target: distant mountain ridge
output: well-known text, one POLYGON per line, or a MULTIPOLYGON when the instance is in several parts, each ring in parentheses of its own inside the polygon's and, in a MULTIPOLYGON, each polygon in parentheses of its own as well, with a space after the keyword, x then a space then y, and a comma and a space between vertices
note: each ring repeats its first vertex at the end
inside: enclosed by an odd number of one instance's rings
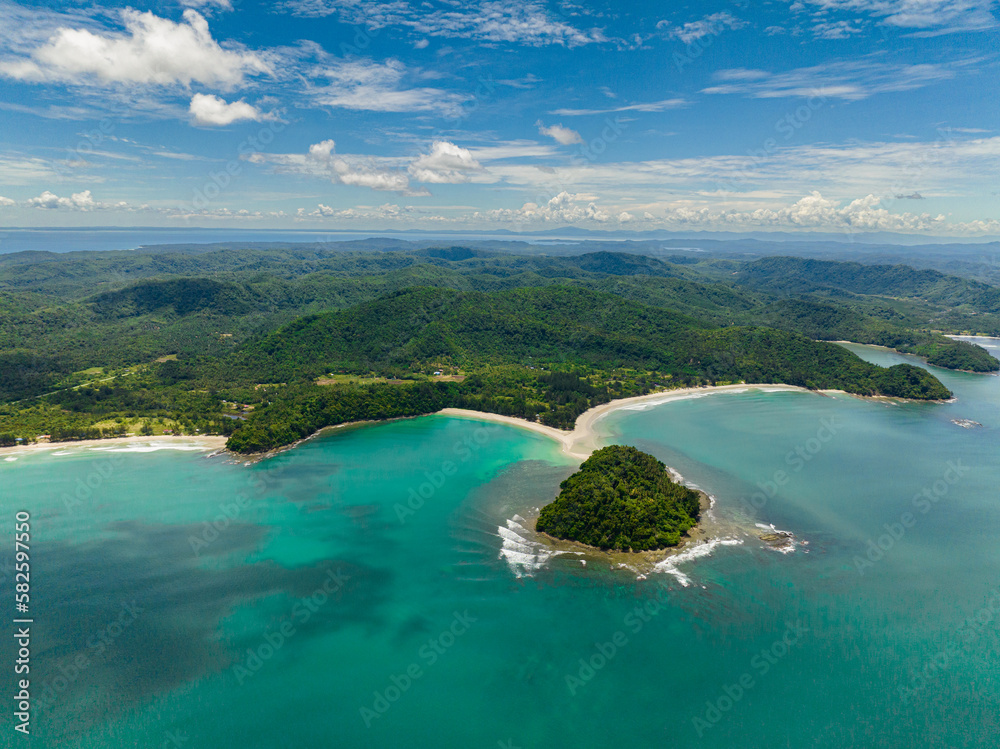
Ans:
POLYGON ((831 290, 838 290, 859 294, 898 297, 921 297, 931 301, 955 306, 964 304, 973 305, 976 309, 989 312, 1000 312, 1000 289, 978 282, 927 269, 919 270, 903 265, 866 265, 855 262, 839 262, 790 257, 770 257, 745 265, 738 275, 738 283, 755 288, 786 295, 831 290))

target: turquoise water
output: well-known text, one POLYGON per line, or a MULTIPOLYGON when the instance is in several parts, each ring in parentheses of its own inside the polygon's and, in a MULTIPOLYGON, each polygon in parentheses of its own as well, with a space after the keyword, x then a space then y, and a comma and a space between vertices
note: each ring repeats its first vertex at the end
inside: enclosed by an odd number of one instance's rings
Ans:
MULTIPOLYGON (((440 416, 331 433, 256 466, 171 449, 144 454, 75 448, 0 463, 0 509, 11 521, 17 509, 32 513, 32 738, 26 739, 5 725, 0 745, 47 747, 522 747, 995 747, 1000 735, 1000 502, 1000 378, 934 370, 958 396, 956 403, 900 405, 796 392, 718 394, 612 414, 598 423, 606 439, 646 448, 717 498, 714 511, 732 542, 648 578, 568 554, 547 559, 518 520, 549 500, 573 467, 545 438, 517 429, 440 416), (744 531, 756 523, 793 532, 794 552, 778 554, 744 531), (950 420, 973 419, 983 428, 964 429, 950 420)), ((871 348, 852 348, 881 365, 911 358, 871 348)), ((4 688, 12 690, 13 644, 2 649, 4 688)), ((4 596, 13 581, 4 567, 4 596)))

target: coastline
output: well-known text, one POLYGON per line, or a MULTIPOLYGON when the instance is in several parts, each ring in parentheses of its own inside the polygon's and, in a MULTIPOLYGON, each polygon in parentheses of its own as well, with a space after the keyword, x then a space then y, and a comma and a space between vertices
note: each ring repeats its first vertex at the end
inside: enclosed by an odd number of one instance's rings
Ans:
MULTIPOLYGON (((970 374, 990 376, 998 376, 1000 371, 996 370, 988 371, 978 371, 962 369, 953 369, 931 363, 926 356, 909 352, 902 351, 892 347, 884 346, 877 344, 860 344, 853 341, 836 340, 829 342, 837 344, 847 344, 864 346, 898 354, 902 356, 911 356, 920 360, 926 365, 947 371, 960 372, 970 374)), ((941 334, 947 338, 960 341, 970 339, 1000 340, 992 336, 970 335, 941 334)), ((872 396, 875 397, 887 397, 885 396, 872 396)))
POLYGON ((788 391, 822 393, 829 391, 812 391, 802 387, 780 384, 735 384, 727 385, 692 387, 661 391, 644 395, 614 400, 587 410, 578 417, 572 431, 567 431, 519 418, 465 409, 446 408, 436 413, 441 415, 504 424, 524 429, 547 436, 560 444, 564 455, 582 462, 597 449, 596 440, 598 436, 595 427, 596 422, 614 411, 645 405, 654 405, 688 397, 692 395, 722 392, 742 392, 754 390, 765 392, 788 391))
POLYGON ((329 431, 360 427, 410 418, 422 418, 418 417, 402 417, 379 420, 365 420, 349 422, 323 427, 312 433, 294 442, 261 452, 255 453, 242 453, 232 452, 227 449, 225 441, 218 452, 224 452, 238 461, 242 461, 246 465, 254 464, 291 450, 324 434, 329 431))
POLYGON ((79 448, 101 448, 128 445, 148 448, 150 452, 157 449, 198 449, 207 452, 224 450, 227 438, 221 435, 188 436, 172 435, 162 435, 160 436, 139 436, 54 442, 35 443, 27 445, 4 447, 0 448, 0 458, 24 456, 49 451, 79 448))
MULTIPOLYGON (((862 396, 835 389, 811 390, 807 388, 785 384, 739 384, 690 387, 664 390, 639 396, 618 399, 590 408, 578 417, 571 432, 516 417, 466 409, 446 408, 432 414, 508 425, 541 434, 559 443, 565 456, 581 462, 597 450, 595 425, 601 418, 617 410, 660 404, 693 396, 724 392, 802 392, 824 395, 838 393, 867 400, 896 402, 908 400, 889 396, 862 396)), ((365 426, 382 421, 363 420, 327 426, 292 443, 258 453, 230 453, 226 448, 228 438, 222 435, 177 435, 139 436, 37 443, 17 446, 0 447, 0 459, 77 447, 90 448, 123 445, 145 446, 147 452, 163 449, 185 449, 227 454, 240 461, 255 463, 292 449, 329 431, 365 426)), ((397 418, 422 418, 414 416, 397 418)))

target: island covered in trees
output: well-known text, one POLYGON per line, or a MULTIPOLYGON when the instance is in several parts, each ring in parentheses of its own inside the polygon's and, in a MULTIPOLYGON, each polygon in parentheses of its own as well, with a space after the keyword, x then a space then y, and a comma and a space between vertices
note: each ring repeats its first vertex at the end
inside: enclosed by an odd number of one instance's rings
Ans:
POLYGON ((613 445, 595 451, 581 466, 579 470, 561 483, 559 496, 543 508, 536 523, 536 530, 558 539, 578 542, 605 550, 632 552, 647 551, 676 546, 683 535, 697 524, 700 512, 700 496, 698 492, 672 481, 664 464, 653 456, 629 446, 613 445))

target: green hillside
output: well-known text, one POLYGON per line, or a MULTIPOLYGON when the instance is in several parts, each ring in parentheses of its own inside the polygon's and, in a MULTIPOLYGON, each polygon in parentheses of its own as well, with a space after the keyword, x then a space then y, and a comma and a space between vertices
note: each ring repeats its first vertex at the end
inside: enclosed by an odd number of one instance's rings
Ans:
POLYGON ((738 280, 741 284, 786 295, 822 291, 837 290, 854 294, 920 299, 951 306, 967 305, 983 312, 1000 312, 1000 290, 980 282, 948 275, 935 270, 923 269, 919 270, 905 265, 865 265, 855 262, 824 261, 792 257, 771 257, 745 265, 739 274, 738 280))
POLYGON ((431 289, 411 289, 349 310, 304 318, 234 356, 219 372, 234 381, 285 382, 289 389, 248 419, 230 438, 231 449, 250 452, 278 446, 329 425, 380 414, 411 415, 451 405, 531 418, 569 429, 579 414, 597 404, 667 386, 740 382, 792 384, 815 389, 840 389, 852 393, 922 399, 945 399, 951 394, 927 371, 905 364, 886 369, 870 365, 837 345, 814 341, 796 333, 764 328, 710 328, 679 314, 575 287, 549 287, 488 294, 431 289), (448 369, 468 374, 464 382, 432 382, 343 388, 291 384, 324 372, 414 379, 448 369), (409 388, 410 398, 397 393, 400 388, 409 388))
POLYGON ((21 253, 0 256, 0 433, 29 437, 42 433, 83 436, 143 429, 231 433, 239 449, 274 447, 344 419, 411 415, 449 404, 519 416, 566 428, 584 409, 608 400, 681 385, 734 382, 784 382, 810 387, 920 398, 947 397, 943 386, 921 370, 872 368, 839 347, 813 342, 840 339, 883 345, 925 356, 939 366, 984 372, 1000 366, 984 349, 939 334, 988 330, 999 317, 975 307, 996 289, 923 271, 772 258, 754 263, 675 255, 661 259, 605 250, 576 255, 506 254, 490 247, 438 246, 415 247, 386 239, 338 244, 156 248, 131 252, 21 253), (780 286, 785 271, 797 279, 794 294, 780 286), (938 301, 887 294, 921 292, 938 301))

